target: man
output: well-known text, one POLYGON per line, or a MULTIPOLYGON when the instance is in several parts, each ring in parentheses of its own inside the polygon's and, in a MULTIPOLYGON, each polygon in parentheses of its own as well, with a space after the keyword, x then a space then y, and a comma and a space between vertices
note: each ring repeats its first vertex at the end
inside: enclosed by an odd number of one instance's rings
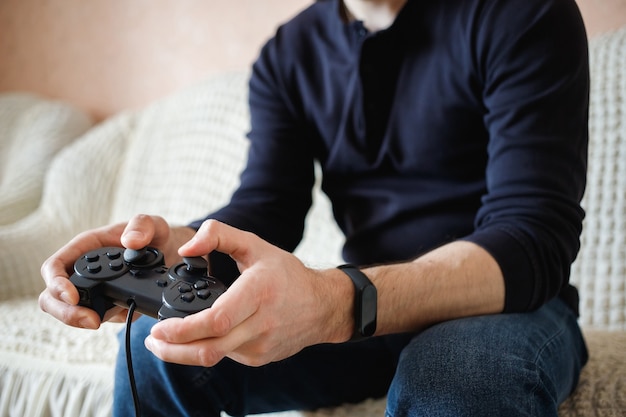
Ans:
MULTIPOLYGON (((574 388, 587 353, 576 321, 577 293, 568 283, 569 268, 578 250, 583 212, 579 204, 585 186, 588 96, 588 69, 584 28, 574 0, 447 0, 432 2, 405 0, 321 0, 281 27, 260 53, 250 81, 251 126, 249 159, 239 187, 226 207, 187 227, 170 227, 161 217, 140 215, 123 224, 84 232, 58 251, 41 268, 47 287, 40 297, 41 308, 70 325, 96 329, 101 321, 94 312, 77 306, 78 296, 65 271, 88 249, 121 244, 134 250, 149 244, 161 248, 170 264, 180 256, 209 255, 213 275, 232 284, 211 308, 183 319, 154 320, 142 318, 133 325, 134 341, 143 340, 153 355, 134 342, 138 390, 148 415, 241 415, 279 410, 317 408, 386 395, 388 416, 479 416, 557 415, 557 407, 574 388), (290 253, 301 239, 305 215, 309 207, 316 159, 323 168, 323 188, 333 203, 335 218, 346 235, 344 257, 358 268, 309 269, 290 253)), ((115 413, 121 416, 132 412, 123 348, 116 377, 115 413)))

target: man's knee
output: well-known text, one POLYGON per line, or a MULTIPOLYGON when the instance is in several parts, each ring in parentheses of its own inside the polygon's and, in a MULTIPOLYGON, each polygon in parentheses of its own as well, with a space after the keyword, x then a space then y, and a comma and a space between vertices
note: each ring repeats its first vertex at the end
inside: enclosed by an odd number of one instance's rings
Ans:
POLYGON ((526 350, 518 345, 516 349, 507 348, 507 342, 495 340, 498 336, 483 332, 468 319, 445 323, 434 327, 415 337, 403 352, 388 397, 388 416, 395 417, 424 415, 433 416, 499 416, 534 415, 533 409, 537 407, 543 411, 553 409, 555 416, 557 407, 553 388, 542 378, 541 370, 531 361, 518 353, 526 350))

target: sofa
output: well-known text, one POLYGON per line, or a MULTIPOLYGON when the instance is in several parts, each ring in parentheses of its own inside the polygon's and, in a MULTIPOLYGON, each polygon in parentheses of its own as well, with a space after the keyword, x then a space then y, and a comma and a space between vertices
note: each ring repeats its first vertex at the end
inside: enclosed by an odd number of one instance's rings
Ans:
MULTIPOLYGON (((0 93, 0 293, 0 417, 14 416, 110 416, 112 400, 113 368, 121 324, 104 323, 97 332, 67 327, 39 310, 37 298, 43 286, 39 271, 42 261, 73 236, 86 229, 127 219, 135 213, 160 213, 173 224, 184 224, 227 202, 245 162, 249 118, 246 105, 247 72, 233 71, 214 75, 137 110, 124 111, 97 124, 81 110, 68 103, 25 93, 0 93)), ((584 369, 577 389, 559 409, 560 416, 626 416, 626 27, 591 39, 590 51, 592 77, 588 187, 582 203, 587 212, 580 253, 572 268, 572 279, 581 293, 581 321, 590 352, 590 361, 584 369)), ((308 265, 324 267, 340 264, 342 237, 333 220, 329 202, 317 185, 314 191, 314 204, 308 216, 304 239, 295 252, 308 265)), ((324 410, 272 413, 275 417, 384 416, 384 399, 373 399, 324 410)))

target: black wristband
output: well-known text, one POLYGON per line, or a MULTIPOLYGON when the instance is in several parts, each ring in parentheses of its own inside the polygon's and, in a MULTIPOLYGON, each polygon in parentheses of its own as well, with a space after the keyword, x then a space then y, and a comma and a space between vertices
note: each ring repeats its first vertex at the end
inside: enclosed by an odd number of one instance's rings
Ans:
POLYGON ((375 287, 365 274, 353 265, 348 264, 337 267, 349 276, 355 287, 354 310, 354 318, 355 328, 351 340, 358 340, 363 338, 370 337, 375 333, 377 321, 377 291, 375 287))

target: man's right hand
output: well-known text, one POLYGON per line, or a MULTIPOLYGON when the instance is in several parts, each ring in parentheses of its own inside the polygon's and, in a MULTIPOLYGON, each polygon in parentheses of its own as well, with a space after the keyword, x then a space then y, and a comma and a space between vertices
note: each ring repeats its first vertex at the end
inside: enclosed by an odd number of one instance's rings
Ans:
MULTIPOLYGON (((79 296, 77 290, 69 280, 75 261, 86 252, 106 246, 121 246, 131 249, 140 249, 146 246, 158 247, 164 254, 167 263, 172 264, 179 261, 178 248, 189 240, 195 233, 193 229, 186 227, 171 228, 163 218, 157 216, 137 215, 128 222, 93 229, 79 234, 44 262, 41 269, 41 274, 45 282, 46 287, 39 297, 39 305, 42 310, 68 325, 81 328, 96 329, 100 326, 101 322, 97 313, 90 309, 78 306, 79 296)), ((124 309, 116 307, 108 311, 103 321, 124 321, 126 313, 124 309)))

